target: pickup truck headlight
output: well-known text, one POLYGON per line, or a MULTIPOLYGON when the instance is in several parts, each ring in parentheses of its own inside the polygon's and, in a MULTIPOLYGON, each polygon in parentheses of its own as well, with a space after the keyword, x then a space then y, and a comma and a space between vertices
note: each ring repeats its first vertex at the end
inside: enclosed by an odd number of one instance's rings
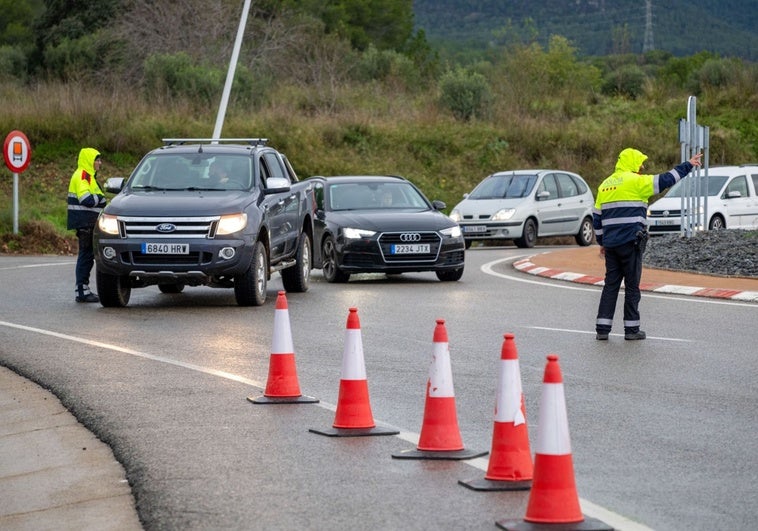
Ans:
POLYGON ((512 218, 516 211, 515 209, 501 209, 491 216, 491 221, 504 221, 508 220, 512 218))
POLYGON ((343 234, 345 238, 350 239, 371 238, 375 233, 375 231, 351 228, 343 228, 343 234))
POLYGON ((453 238, 457 238, 461 236, 462 233, 460 227, 456 225, 456 226, 451 227, 441 230, 440 232, 445 236, 453 238))
POLYGON ((107 214, 101 214, 99 217, 97 222, 99 230, 104 233, 111 235, 118 235, 119 233, 118 221, 116 216, 107 214))
POLYGON ((243 213, 238 213, 240 214, 226 215, 221 217, 218 224, 217 235, 226 235, 235 233, 243 230, 247 224, 247 214, 243 213))

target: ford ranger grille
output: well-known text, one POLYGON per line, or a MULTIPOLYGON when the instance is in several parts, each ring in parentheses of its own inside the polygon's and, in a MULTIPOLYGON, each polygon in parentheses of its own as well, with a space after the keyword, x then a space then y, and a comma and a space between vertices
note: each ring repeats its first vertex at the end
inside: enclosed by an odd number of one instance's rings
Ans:
POLYGON ((193 217, 171 218, 145 217, 119 217, 119 230, 121 238, 143 238, 148 237, 152 239, 214 239, 219 219, 218 215, 211 217, 193 217))

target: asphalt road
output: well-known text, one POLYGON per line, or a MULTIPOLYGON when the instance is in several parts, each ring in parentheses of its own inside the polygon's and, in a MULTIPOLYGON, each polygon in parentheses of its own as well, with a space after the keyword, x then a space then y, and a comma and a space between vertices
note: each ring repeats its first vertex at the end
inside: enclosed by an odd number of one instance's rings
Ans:
POLYGON ((504 332, 516 334, 530 437, 533 445, 546 355, 558 354, 563 373, 577 487, 584 512, 620 529, 700 530, 713 529, 753 529, 758 495, 758 397, 755 384, 758 305, 644 293, 641 308, 647 341, 626 342, 619 335, 606 342, 595 342, 593 323, 600 288, 536 278, 513 270, 509 264, 526 253, 513 248, 468 251, 466 273, 459 283, 439 283, 432 274, 408 274, 394 279, 372 275, 343 285, 329 285, 316 272, 309 293, 287 295, 301 392, 319 399, 319 404, 256 405, 246 399, 260 395, 267 379, 278 277, 269 284, 269 301, 260 308, 238 308, 231 291, 192 287, 177 295, 163 295, 155 288, 134 291, 128 309, 110 309, 73 303, 73 259, 57 257, 0 257, 0 363, 52 390, 82 423, 107 443, 124 467, 145 529, 494 529, 496 520, 523 518, 529 492, 475 492, 458 485, 457 480, 483 476, 487 461, 412 461, 393 459, 392 454, 414 448, 421 428, 435 319, 446 319, 459 425, 466 448, 490 450, 499 356, 504 332), (338 392, 348 308, 358 308, 373 415, 378 424, 398 428, 400 436, 333 439, 309 432, 309 428, 331 428, 338 392))

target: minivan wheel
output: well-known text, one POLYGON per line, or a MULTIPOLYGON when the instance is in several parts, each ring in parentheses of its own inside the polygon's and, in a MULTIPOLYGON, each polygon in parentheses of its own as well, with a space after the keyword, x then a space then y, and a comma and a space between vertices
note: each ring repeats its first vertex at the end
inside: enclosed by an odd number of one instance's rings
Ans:
POLYGON ((515 240, 516 246, 520 248, 532 248, 536 244, 537 238, 537 225, 534 219, 530 218, 525 221, 522 237, 515 240))
POLYGON ((587 217, 582 220, 579 232, 575 236, 576 243, 580 246, 588 246, 592 243, 594 235, 594 231, 591 218, 587 217))

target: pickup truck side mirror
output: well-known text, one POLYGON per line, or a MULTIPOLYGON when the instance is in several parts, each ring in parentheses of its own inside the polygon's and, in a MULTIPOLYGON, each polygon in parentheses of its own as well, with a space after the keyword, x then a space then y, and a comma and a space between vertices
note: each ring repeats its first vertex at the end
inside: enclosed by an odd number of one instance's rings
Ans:
POLYGON ((265 193, 268 194, 289 192, 291 187, 290 181, 285 178, 270 177, 266 180, 266 184, 265 193))
POLYGON ((104 185, 105 191, 116 194, 122 191, 125 182, 125 178, 121 177, 112 177, 107 179, 104 185))

